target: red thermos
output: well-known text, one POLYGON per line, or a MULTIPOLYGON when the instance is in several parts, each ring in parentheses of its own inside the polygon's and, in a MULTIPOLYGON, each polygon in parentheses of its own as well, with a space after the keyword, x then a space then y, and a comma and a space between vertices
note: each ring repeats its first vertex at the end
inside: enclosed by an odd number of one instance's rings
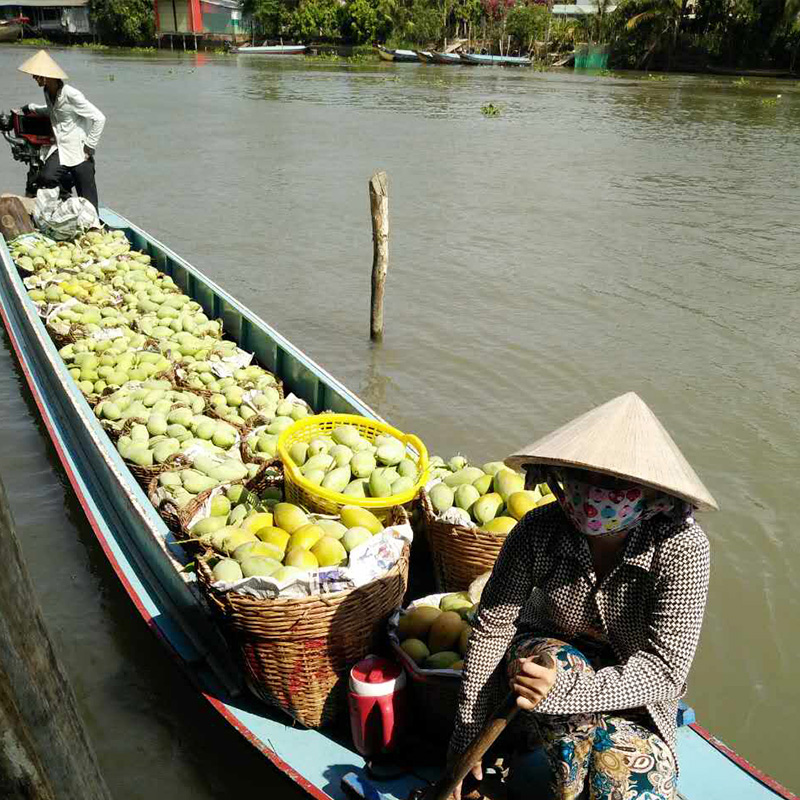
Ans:
POLYGON ((349 705, 352 735, 355 746, 359 753, 366 757, 390 751, 398 744, 406 723, 407 713, 407 700, 406 677, 401 665, 385 658, 370 655, 358 662, 350 671, 349 705))

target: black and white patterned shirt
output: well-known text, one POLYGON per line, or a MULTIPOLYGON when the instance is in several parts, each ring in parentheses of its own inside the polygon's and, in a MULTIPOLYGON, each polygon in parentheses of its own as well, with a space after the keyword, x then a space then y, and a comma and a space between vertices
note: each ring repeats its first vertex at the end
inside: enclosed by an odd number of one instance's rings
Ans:
POLYGON ((645 707, 662 738, 676 756, 675 739, 678 699, 685 693, 686 679, 696 650, 706 602, 710 567, 709 541, 692 518, 678 522, 660 515, 636 527, 628 536, 621 562, 598 584, 585 537, 575 531, 556 502, 530 511, 509 534, 484 591, 466 655, 456 723, 450 746, 451 757, 462 752, 509 690, 504 658, 510 643, 518 635, 540 635, 568 641, 592 630, 598 618, 619 662, 589 675, 561 670, 548 696, 537 707, 536 714, 575 714, 645 707))

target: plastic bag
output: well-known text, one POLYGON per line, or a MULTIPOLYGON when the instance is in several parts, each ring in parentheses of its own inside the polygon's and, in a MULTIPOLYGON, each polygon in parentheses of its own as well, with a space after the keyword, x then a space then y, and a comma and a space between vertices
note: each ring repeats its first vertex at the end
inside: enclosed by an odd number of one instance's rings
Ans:
POLYGON ((55 240, 68 240, 92 228, 100 228, 100 222, 97 212, 91 202, 84 198, 71 197, 63 201, 59 199, 60 187, 38 189, 33 214, 34 223, 41 231, 55 240))

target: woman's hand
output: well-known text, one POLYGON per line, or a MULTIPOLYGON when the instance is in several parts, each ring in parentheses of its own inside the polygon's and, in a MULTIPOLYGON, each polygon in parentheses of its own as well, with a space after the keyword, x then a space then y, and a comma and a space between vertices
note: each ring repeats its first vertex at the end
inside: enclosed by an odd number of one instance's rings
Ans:
POLYGON ((511 678, 511 687, 517 694, 517 706, 524 710, 533 710, 549 693, 556 680, 557 672, 555 667, 542 666, 536 662, 536 657, 519 658, 512 664, 511 673, 514 677, 511 678))
MULTIPOLYGON (((472 776, 479 782, 482 781, 483 777, 482 766, 480 762, 474 766, 471 771, 472 776)), ((453 791, 452 798, 455 800, 461 800, 462 783, 458 784, 453 791)))

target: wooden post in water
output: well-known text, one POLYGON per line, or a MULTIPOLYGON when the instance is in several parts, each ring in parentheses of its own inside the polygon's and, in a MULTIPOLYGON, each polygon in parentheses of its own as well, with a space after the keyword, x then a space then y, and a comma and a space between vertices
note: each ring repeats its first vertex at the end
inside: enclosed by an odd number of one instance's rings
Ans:
POLYGON ((384 316, 383 309, 385 285, 388 266, 389 227, 388 204, 388 176, 383 170, 373 175, 369 183, 369 190, 373 237, 373 252, 370 335, 372 340, 381 340, 384 330, 384 316))
POLYGON ((78 714, 75 697, 54 651, 24 562, 4 488, 0 480, 0 797, 7 800, 111 800, 111 796, 100 773, 93 751, 78 714))

